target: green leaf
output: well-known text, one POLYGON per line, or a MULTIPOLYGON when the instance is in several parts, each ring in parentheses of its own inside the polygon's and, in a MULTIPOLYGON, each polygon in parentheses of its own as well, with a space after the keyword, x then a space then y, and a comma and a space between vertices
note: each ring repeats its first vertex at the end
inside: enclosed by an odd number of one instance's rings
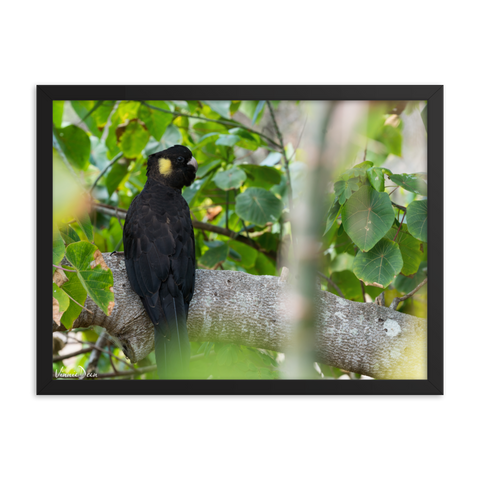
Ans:
POLYGON ((58 228, 54 226, 53 231, 53 257, 52 255, 54 265, 60 265, 60 263, 64 257, 65 253, 65 249, 64 242, 58 228))
MULTIPOLYGON (((354 274, 351 270, 345 270, 343 271, 333 272, 331 276, 332 281, 337 285, 344 295, 346 299, 350 300, 359 301, 363 301, 363 298, 361 284, 358 278, 354 274)), ((336 295, 338 295, 337 291, 329 282, 327 285, 328 291, 336 295)))
POLYGON ((90 139, 84 130, 74 125, 70 125, 64 128, 54 128, 54 135, 60 147, 69 161, 74 167, 85 171, 89 164, 90 150, 90 139))
POLYGON ((274 261, 269 258, 264 254, 258 251, 257 258, 255 264, 255 268, 256 274, 261 275, 265 275, 276 276, 276 267, 274 261))
POLYGON ((270 232, 266 232, 259 236, 257 240, 257 241, 264 250, 268 252, 277 250, 279 241, 279 236, 270 232))
POLYGON ((59 229, 60 233, 65 243, 68 245, 68 244, 77 242, 81 240, 76 231, 68 224, 64 224, 59 227, 59 229))
POLYGON ((101 138, 103 129, 107 122, 114 105, 114 101, 108 102, 101 100, 93 101, 95 100, 89 100, 85 101, 70 101, 72 107, 80 118, 82 122, 86 124, 90 132, 96 137, 101 138))
POLYGON ((394 174, 389 177, 391 181, 409 191, 415 193, 425 196, 427 195, 427 184, 422 180, 415 175, 405 174, 400 175, 394 174))
POLYGON ((399 245, 403 261, 403 267, 401 271, 402 274, 408 276, 416 273, 424 255, 423 251, 421 249, 422 243, 408 233, 405 224, 399 232, 397 228, 391 228, 387 233, 385 237, 393 241, 396 234, 397 236, 396 241, 399 245))
POLYGON ((261 163, 262 166, 273 166, 281 162, 282 154, 278 152, 270 152, 269 154, 261 163))
POLYGON ((52 103, 53 115, 53 123, 57 128, 61 128, 62 126, 62 122, 64 106, 64 101, 53 101, 52 103))
POLYGON ((347 253, 343 253, 336 255, 329 268, 331 272, 340 272, 344 270, 352 270, 353 266, 354 256, 347 253))
POLYGON ((221 245, 210 248, 199 258, 198 263, 210 269, 212 268, 220 262, 222 262, 226 260, 228 254, 229 248, 227 244, 222 242, 221 245))
POLYGON ((387 239, 382 239, 376 244, 374 248, 367 252, 358 252, 353 263, 353 273, 366 284, 376 286, 380 288, 386 288, 401 271, 403 264, 402 256, 398 245, 387 239))
POLYGON ((221 160, 217 159, 210 162, 206 164, 202 164, 199 168, 195 177, 199 179, 205 176, 206 174, 215 169, 221 164, 221 160))
POLYGON ((220 145, 232 147, 238 142, 241 140, 239 136, 235 135, 227 134, 229 135, 220 135, 218 139, 217 139, 215 143, 216 145, 220 145))
POLYGON ((253 181, 249 178, 247 181, 248 186, 265 187, 267 183, 267 185, 278 185, 281 181, 282 177, 282 173, 275 168, 266 166, 261 166, 250 164, 243 164, 238 166, 247 173, 249 177, 253 177, 253 181))
POLYGON ((83 218, 77 217, 76 218, 77 222, 83 232, 87 238, 90 242, 93 242, 94 238, 93 233, 93 226, 92 226, 90 218, 88 214, 87 214, 82 217, 83 218))
POLYGON ((379 192, 383 192, 385 189, 384 187, 385 183, 384 174, 382 168, 376 167, 372 167, 366 171, 367 177, 369 181, 373 188, 379 192))
POLYGON ((236 145, 242 148, 250 150, 256 150, 262 143, 261 138, 257 135, 253 133, 247 131, 239 127, 240 128, 233 128, 229 130, 229 133, 240 138, 236 141, 236 145))
POLYGON ((358 181, 359 182, 358 176, 353 178, 350 178, 346 180, 342 180, 338 181, 334 184, 334 188, 335 194, 338 198, 338 201, 342 206, 348 198, 350 198, 353 193, 359 189, 358 181))
POLYGON ((194 181, 192 185, 183 189, 182 195, 191 207, 197 199, 201 196, 204 189, 210 182, 214 174, 215 173, 211 173, 204 178, 194 181))
POLYGON ((257 117, 258 119, 261 118, 260 112, 261 113, 266 103, 266 101, 259 101, 254 112, 254 114, 252 120, 252 125, 254 125, 257 121, 257 117))
POLYGON ((137 118, 139 108, 141 103, 137 101, 132 101, 126 100, 128 101, 121 101, 117 109, 116 113, 117 113, 121 124, 127 120, 132 120, 137 118))
POLYGON ((427 242, 427 215, 428 209, 427 204, 427 200, 419 200, 413 202, 408 205, 406 214, 406 218, 408 229, 412 236, 419 240, 423 242, 427 242))
POLYGON ((395 219, 395 214, 388 194, 384 192, 380 193, 370 187, 365 185, 352 195, 341 210, 342 220, 346 233, 362 251, 368 251, 386 234, 392 225, 395 219))
POLYGON ((105 179, 105 183, 109 196, 113 194, 120 184, 128 172, 128 163, 125 159, 121 159, 112 166, 105 179))
POLYGON ((258 254, 257 250, 247 245, 240 242, 234 241, 230 241, 230 249, 231 247, 230 253, 233 249, 242 257, 237 261, 240 261, 242 267, 247 268, 252 268, 255 264, 258 254))
POLYGON ((127 126, 120 138, 119 147, 123 152, 126 158, 135 158, 140 154, 147 144, 150 136, 149 132, 137 121, 131 121, 127 126))
MULTIPOLYGON (((66 293, 82 306, 83 306, 87 297, 87 293, 75 272, 64 272, 69 280, 62 285, 62 289, 66 293)), ((80 314, 83 308, 74 302, 70 301, 69 307, 62 316, 61 321, 65 328, 70 329, 72 326, 74 321, 80 314)))
MULTIPOLYGON (((427 276, 427 262, 421 262, 417 272, 412 278, 401 275, 397 276, 393 285, 400 292, 405 294, 409 293, 415 289, 427 276)), ((417 293, 422 294, 427 291, 427 286, 423 286, 417 293)))
POLYGON ((223 190, 228 190, 238 188, 243 184, 247 177, 244 171, 239 168, 235 166, 230 169, 225 171, 217 172, 214 178, 214 181, 217 186, 223 190))
POLYGON ((59 287, 57 285, 55 282, 52 282, 52 296, 58 301, 59 305, 59 310, 60 314, 63 314, 68 308, 70 304, 70 300, 67 294, 59 287))
MULTIPOLYGON (((152 109, 142 104, 138 112, 139 118, 143 121, 154 138, 158 141, 160 141, 166 130, 172 121, 174 115, 167 113, 152 109)), ((149 101, 148 104, 166 110, 170 110, 168 105, 162 101, 149 101)))
POLYGON ((336 197, 327 214, 326 226, 325 230, 324 235, 329 231, 335 222, 338 217, 340 210, 341 206, 339 202, 337 197, 336 197))
POLYGON ((369 161, 365 161, 355 165, 354 166, 353 168, 365 170, 365 171, 370 168, 374 166, 373 162, 369 161))
POLYGON ((252 119, 258 104, 258 101, 249 100, 246 100, 242 101, 239 108, 240 112, 244 113, 248 118, 252 119))
POLYGON ((228 134, 228 130, 226 126, 215 122, 198 122, 193 126, 193 130, 203 136, 209 133, 228 134))
POLYGON ((282 213, 283 209, 283 202, 280 200, 271 192, 261 188, 249 188, 244 192, 237 196, 235 210, 237 215, 244 220, 263 227, 267 222, 276 222, 282 213))
POLYGON ((387 148, 389 153, 393 154, 400 157, 402 154, 402 135, 400 127, 394 127, 390 125, 385 125, 383 128, 378 140, 384 144, 387 148))
POLYGON ((203 103, 209 106, 213 111, 226 118, 230 118, 230 107, 231 101, 203 101, 203 103))
POLYGON ((113 282, 113 275, 110 269, 106 265, 100 252, 96 246, 88 242, 83 241, 68 245, 66 252, 67 259, 76 270, 78 277, 88 294, 92 299, 102 310, 106 315, 110 315, 114 305, 113 282))

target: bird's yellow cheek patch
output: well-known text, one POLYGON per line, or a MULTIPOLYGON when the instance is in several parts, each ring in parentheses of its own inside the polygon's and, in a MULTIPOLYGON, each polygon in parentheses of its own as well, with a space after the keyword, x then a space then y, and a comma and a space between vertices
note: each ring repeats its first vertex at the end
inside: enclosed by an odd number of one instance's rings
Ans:
POLYGON ((167 176, 172 172, 172 165, 170 160, 166 158, 160 158, 159 161, 159 170, 160 174, 167 176))

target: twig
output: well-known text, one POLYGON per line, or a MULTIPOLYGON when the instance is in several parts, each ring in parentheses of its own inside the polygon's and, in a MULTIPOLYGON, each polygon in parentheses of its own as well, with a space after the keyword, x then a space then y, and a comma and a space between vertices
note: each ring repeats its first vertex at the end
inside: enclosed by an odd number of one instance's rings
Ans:
POLYGON ((225 219, 226 223, 226 229, 229 229, 229 223, 228 225, 229 217, 229 192, 227 189, 226 194, 226 215, 225 219))
POLYGON ((245 232, 248 239, 251 240, 249 234, 248 230, 243 219, 241 219, 242 225, 243 225, 243 229, 245 232))
POLYGON ((71 272, 75 272, 77 270, 72 269, 74 270, 66 269, 64 268, 54 264, 52 264, 52 266, 58 269, 65 271, 71 272))
POLYGON ((244 130, 248 131, 266 139, 273 145, 280 149, 282 147, 272 139, 262 133, 236 122, 232 121, 228 121, 215 119, 187 114, 176 111, 172 111, 153 106, 143 101, 141 103, 151 109, 159 111, 170 114, 176 116, 182 116, 184 117, 202 120, 208 122, 216 123, 232 127, 240 128, 244 130))
POLYGON ((399 205, 393 202, 391 202, 393 207, 394 207, 405 212, 406 212, 406 207, 399 205))
POLYGON ((317 273, 318 275, 326 280, 336 290, 340 297, 345 298, 345 297, 341 290, 335 282, 330 278, 326 275, 319 271, 317 271, 317 273))
MULTIPOLYGON (((274 253, 265 251, 259 244, 248 237, 248 229, 245 229, 247 237, 244 236, 232 230, 193 219, 192 222, 194 228, 201 230, 207 231, 229 237, 247 245, 263 253, 268 257, 276 261, 276 256, 274 253)), ((98 204, 96 203, 92 205, 96 210, 104 214, 114 216, 115 214, 115 207, 104 204, 98 204)), ((126 216, 126 210, 118 208, 117 211, 120 218, 124 219, 126 216)))
POLYGON ((389 194, 390 197, 399 187, 400 186, 398 186, 392 190, 389 194))
MULTIPOLYGON (((293 214, 293 196, 291 183, 291 179, 289 169, 289 161, 287 157, 283 141, 283 137, 280 131, 274 115, 273 109, 270 101, 268 99, 266 102, 269 109, 273 124, 280 144, 283 162, 283 166, 285 170, 286 178, 287 193, 290 213, 291 217, 293 214)), ((292 248, 294 244, 293 228, 291 228, 292 244, 292 248)))
POLYGON ((62 291, 75 303, 83 309, 85 310, 89 313, 93 315, 93 312, 89 310, 89 309, 82 305, 73 298, 64 290, 62 291))
POLYGON ((364 284, 362 280, 359 280, 361 285, 362 295, 364 304, 365 302, 366 304, 365 288, 364 284))
POLYGON ((89 359, 88 365, 86 369, 87 373, 96 373, 97 371, 98 362, 100 358, 103 348, 106 344, 108 339, 108 334, 105 330, 98 338, 93 349, 93 351, 89 359))
POLYGON ((125 360, 115 355, 109 351, 99 347, 92 343, 84 340, 79 340, 73 337, 67 337, 79 343, 86 344, 90 345, 94 349, 98 350, 106 354, 111 356, 121 362, 128 366, 129 368, 133 368, 132 365, 125 360))
POLYGON ((398 306, 399 303, 411 297, 422 287, 427 283, 427 278, 425 278, 416 288, 409 293, 401 297, 398 297, 394 298, 390 306, 390 308, 396 310, 398 306))
POLYGON ((151 366, 144 367, 126 371, 122 371, 103 373, 97 374, 96 379, 107 378, 127 376, 141 375, 142 374, 151 372, 157 369, 156 364, 151 366))
POLYGON ((377 296, 374 303, 377 305, 381 306, 385 306, 385 293, 384 291, 378 296, 377 296))
POLYGON ((393 242, 395 242, 397 238, 399 232, 402 226, 403 222, 405 218, 406 212, 404 212, 402 219, 396 233, 395 238, 394 236, 393 242))
POLYGON ((53 359, 53 363, 62 361, 69 358, 90 352, 95 349, 92 347, 87 347, 89 348, 84 348, 70 353, 58 356, 54 356, 53 359))
POLYGON ((119 152, 112 160, 100 173, 92 185, 90 189, 90 192, 92 192, 97 184, 98 182, 107 171, 110 167, 111 167, 123 156, 123 152, 119 152))

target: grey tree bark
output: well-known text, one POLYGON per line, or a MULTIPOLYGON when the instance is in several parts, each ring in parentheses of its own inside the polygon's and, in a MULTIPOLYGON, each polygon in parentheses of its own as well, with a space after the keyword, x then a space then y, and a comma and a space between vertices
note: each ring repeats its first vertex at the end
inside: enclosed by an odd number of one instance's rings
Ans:
MULTIPOLYGON (((317 317, 315 328, 315 358, 319 362, 379 379, 427 379, 427 320, 404 314, 382 306, 349 301, 324 291, 318 286, 315 297, 317 317)), ((290 314, 297 299, 293 288, 278 277, 250 275, 242 272, 197 270, 194 296, 190 305, 188 324, 189 338, 194 341, 228 342, 288 353, 294 342, 294 321, 290 314)), ((98 325, 103 327, 120 342, 126 356, 134 363, 146 357, 153 349, 153 327, 137 295, 131 290, 125 268, 123 253, 111 255, 107 253, 103 255, 114 276, 115 307, 108 318, 89 297, 85 305, 93 314, 84 310, 74 324, 74 328, 98 325)))

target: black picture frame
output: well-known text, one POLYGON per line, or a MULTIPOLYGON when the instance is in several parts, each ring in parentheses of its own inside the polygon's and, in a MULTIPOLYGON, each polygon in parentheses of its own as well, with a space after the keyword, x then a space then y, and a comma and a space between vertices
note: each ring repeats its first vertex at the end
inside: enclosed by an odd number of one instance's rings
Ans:
POLYGON ((327 86, 312 85, 290 86, 281 85, 265 86, 244 85, 174 86, 121 86, 39 85, 36 92, 37 142, 37 275, 37 353, 37 375, 36 394, 41 395, 149 395, 153 394, 186 395, 293 395, 323 395, 327 394, 348 395, 443 395, 444 383, 443 346, 443 250, 443 158, 444 90, 442 85, 339 85, 327 86), (47 194, 48 189, 52 190, 52 100, 195 100, 199 99, 224 100, 233 98, 240 100, 403 100, 428 100, 428 216, 429 259, 428 304, 428 380, 335 381, 331 380, 188 380, 56 381, 52 379, 52 337, 47 316, 51 309, 49 290, 51 278, 46 279, 52 265, 46 253, 51 247, 51 238, 42 232, 44 226, 52 224, 52 196, 47 194))

